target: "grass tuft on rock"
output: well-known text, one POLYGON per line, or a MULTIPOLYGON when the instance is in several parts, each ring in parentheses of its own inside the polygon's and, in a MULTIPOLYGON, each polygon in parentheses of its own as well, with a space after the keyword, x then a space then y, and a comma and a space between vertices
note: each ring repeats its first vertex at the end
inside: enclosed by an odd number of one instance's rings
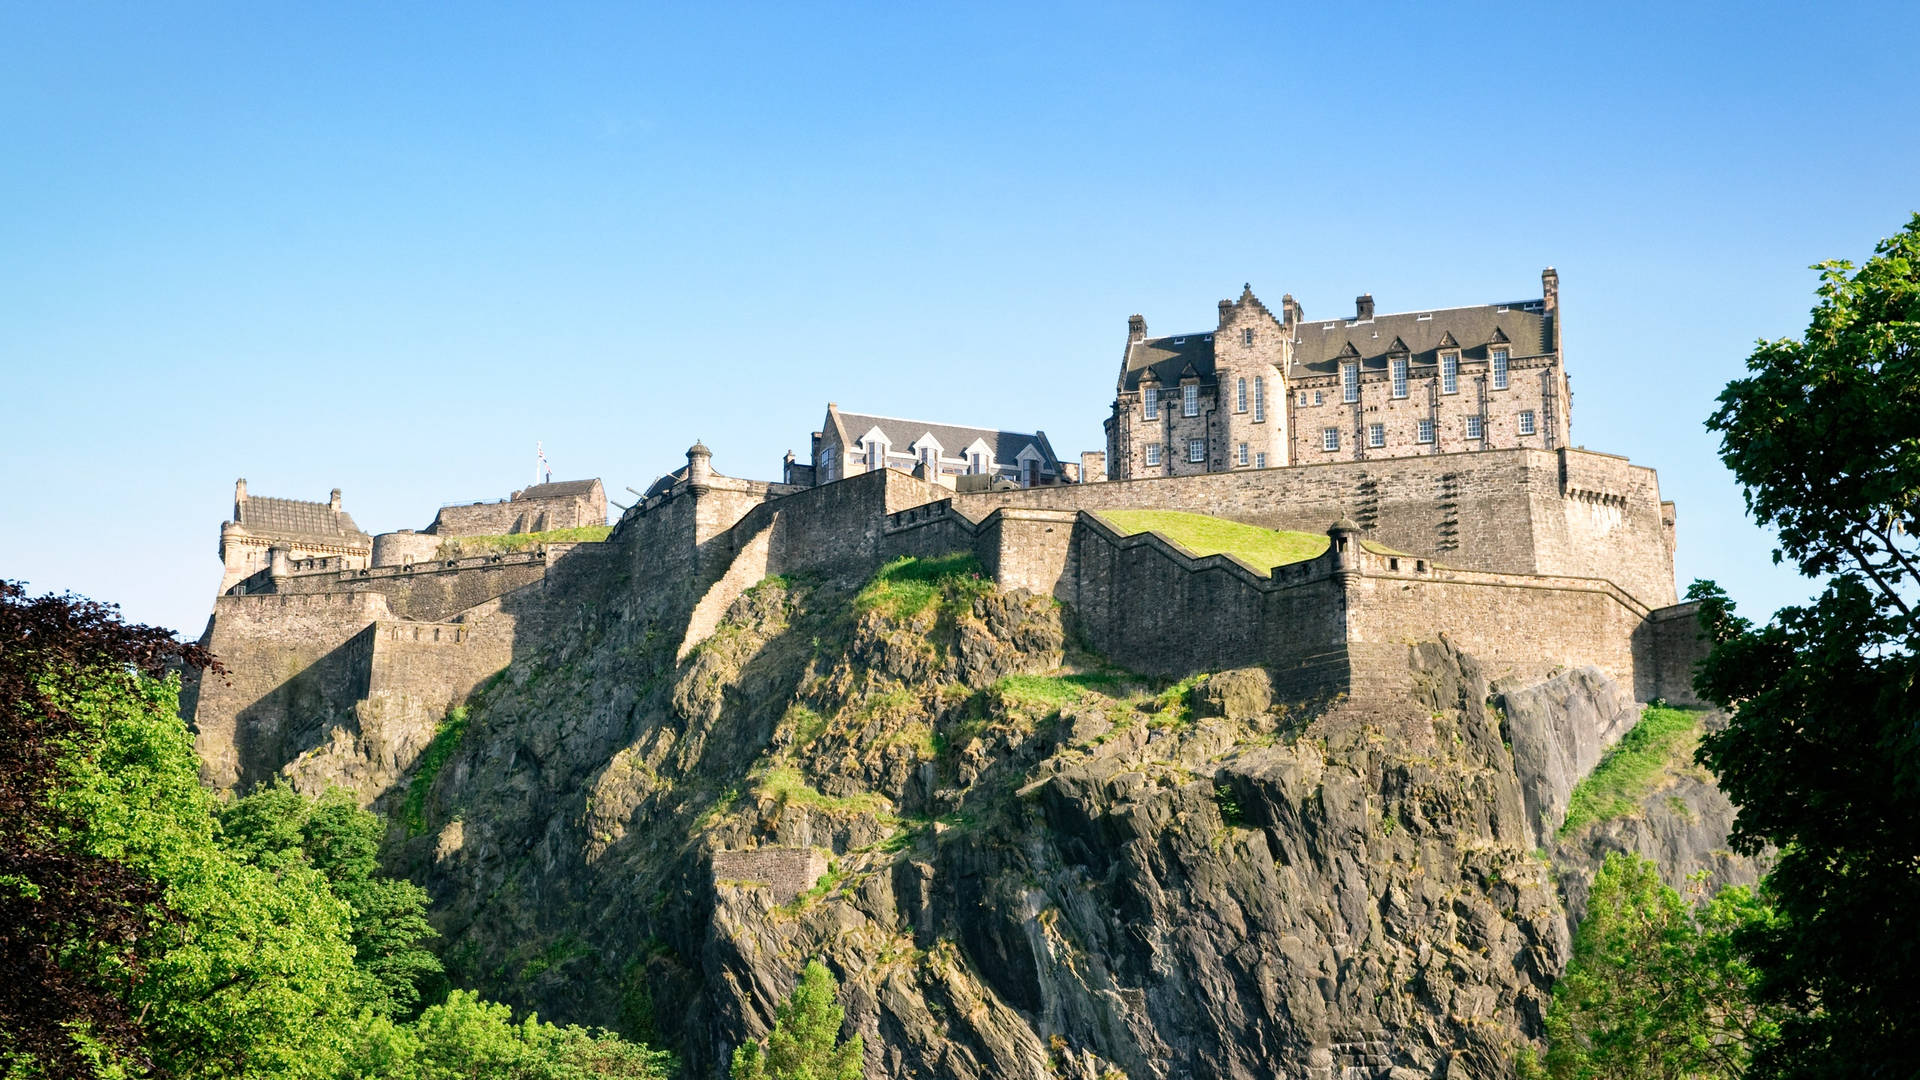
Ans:
POLYGON ((456 750, 467 726, 470 712, 466 704, 452 708, 436 728, 433 738, 419 757, 403 801, 401 818, 409 836, 419 836, 425 829, 425 802, 437 775, 456 750))
POLYGON ((862 613, 878 610, 890 616, 910 619, 922 613, 943 597, 967 597, 991 590, 992 584, 975 557, 965 552, 934 558, 900 557, 884 565, 854 599, 855 610, 862 613))
POLYGON ((811 786, 799 770, 789 766, 772 766, 753 779, 754 794, 759 797, 772 799, 784 805, 801 806, 831 814, 849 815, 886 813, 891 805, 884 796, 869 792, 843 797, 829 796, 811 786))
POLYGON ((1634 814, 1671 766, 1683 766, 1689 762, 1700 732, 1701 715, 1695 711, 1648 705, 1640 721, 1607 751, 1593 771, 1575 785, 1571 793, 1566 816, 1557 833, 1561 837, 1570 836, 1588 824, 1634 814))
POLYGON ((1313 559, 1326 551, 1330 541, 1326 534, 1275 530, 1195 513, 1164 510, 1102 510, 1096 515, 1125 536, 1152 531, 1200 556, 1219 554, 1235 556, 1264 576, 1270 576, 1270 568, 1313 559))

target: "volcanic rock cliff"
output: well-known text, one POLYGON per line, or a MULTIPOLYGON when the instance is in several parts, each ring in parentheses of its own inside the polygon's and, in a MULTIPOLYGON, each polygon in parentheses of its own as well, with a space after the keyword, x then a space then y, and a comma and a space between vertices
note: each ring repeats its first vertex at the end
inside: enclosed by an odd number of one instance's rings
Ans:
MULTIPOLYGON (((849 1027, 865 1034, 869 1077, 1502 1077, 1531 1038, 1569 947, 1569 915, 1601 850, 1625 847, 1659 857, 1670 881, 1704 869, 1717 880, 1751 879, 1753 867, 1720 851, 1729 809, 1712 786, 1677 771, 1632 819, 1556 837, 1568 790, 1636 714, 1624 693, 1589 668, 1529 687, 1489 688, 1477 662, 1444 641, 1415 644, 1336 700, 1276 702, 1266 673, 1254 668, 1165 683, 1119 671, 1074 645, 1071 619, 1052 598, 998 590, 961 559, 896 563, 867 581, 772 576, 735 599, 713 634, 679 659, 678 623, 611 590, 482 687, 397 785, 361 793, 395 820, 392 864, 431 889, 452 977, 554 1019, 609 1025, 678 1050, 691 1077, 721 1076, 732 1046, 762 1032, 808 957, 822 957, 841 977, 849 1027)), ((303 785, 364 776, 341 744, 298 762, 303 785)))

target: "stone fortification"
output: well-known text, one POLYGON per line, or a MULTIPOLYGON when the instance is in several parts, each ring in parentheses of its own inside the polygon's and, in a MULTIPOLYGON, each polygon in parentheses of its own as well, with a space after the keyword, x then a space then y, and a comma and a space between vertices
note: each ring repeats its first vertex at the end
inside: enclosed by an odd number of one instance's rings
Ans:
POLYGON ((439 536, 504 535, 603 525, 607 522, 607 502, 603 486, 598 479, 549 482, 511 493, 508 500, 443 506, 426 532, 439 536))
POLYGON ((747 590, 771 575, 798 573, 858 578, 896 557, 972 553, 1000 587, 1056 597, 1084 642, 1126 668, 1173 677, 1252 664, 1268 668, 1290 695, 1353 692, 1409 643, 1444 637, 1478 657, 1496 679, 1539 680, 1558 670, 1591 665, 1644 699, 1692 700, 1689 674, 1700 649, 1689 606, 1674 604, 1672 504, 1661 502, 1655 473, 1608 454, 1524 449, 962 494, 890 467, 811 487, 743 480, 715 472, 705 446, 693 447, 687 462, 624 512, 608 541, 452 560, 424 558, 426 534, 385 534, 374 566, 354 555, 276 556, 220 598, 206 640, 239 675, 231 686, 206 688, 193 705, 211 780, 228 786, 344 739, 379 745, 397 777, 447 707, 566 622, 578 596, 617 597, 637 616, 657 621, 684 661, 747 590), (1188 510, 1269 527, 1321 532, 1345 520, 1322 557, 1280 568, 1248 566, 1229 556, 1200 557, 1155 534, 1121 535, 1099 515, 1110 509, 1188 510))

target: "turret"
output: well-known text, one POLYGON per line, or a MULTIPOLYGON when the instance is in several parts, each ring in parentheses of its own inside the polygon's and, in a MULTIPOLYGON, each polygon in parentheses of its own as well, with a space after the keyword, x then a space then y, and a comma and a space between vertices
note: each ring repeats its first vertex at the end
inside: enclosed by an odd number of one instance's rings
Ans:
POLYGON ((1362 528, 1349 518, 1343 517, 1329 528, 1330 546, 1334 559, 1334 576, 1336 580, 1344 583, 1359 570, 1362 528))
POLYGON ((689 489, 695 496, 705 495, 711 488, 712 471, 710 461, 712 452, 701 441, 697 441, 687 452, 688 465, 687 478, 689 489))

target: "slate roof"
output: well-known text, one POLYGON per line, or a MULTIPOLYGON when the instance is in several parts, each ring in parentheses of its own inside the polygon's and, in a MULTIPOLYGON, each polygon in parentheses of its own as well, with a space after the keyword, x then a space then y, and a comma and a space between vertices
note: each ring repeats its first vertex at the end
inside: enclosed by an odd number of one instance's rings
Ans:
MULTIPOLYGON (((1460 346, 1463 359, 1485 359, 1488 345, 1504 334, 1516 359, 1551 353, 1552 317, 1545 314, 1541 300, 1381 315, 1363 322, 1348 318, 1303 321, 1295 327, 1294 361, 1287 375, 1291 379, 1338 373, 1339 356, 1351 345, 1364 370, 1384 369, 1394 343, 1404 344, 1413 366, 1437 364, 1440 346, 1460 346)), ((1135 390, 1148 369, 1162 387, 1176 386, 1188 373, 1208 381, 1216 375, 1212 333, 1201 332, 1152 339, 1128 345, 1122 390, 1135 390)))
POLYGON ((370 545, 371 537, 359 530, 348 512, 334 510, 326 503, 268 497, 251 496, 236 503, 237 523, 254 535, 329 544, 339 546, 370 545))
POLYGON ((594 479, 582 480, 550 482, 533 486, 515 493, 511 496, 512 502, 533 499, 572 497, 590 495, 594 486, 599 482, 594 479))
POLYGON ((1043 432, 1023 433, 855 413, 834 410, 832 414, 838 418, 844 451, 853 451, 860 440, 873 428, 878 427, 894 452, 907 453, 922 436, 930 434, 947 456, 958 457, 977 440, 983 440, 992 450, 996 463, 1009 465, 1016 461, 1022 450, 1030 446, 1040 453, 1045 464, 1057 471, 1058 459, 1043 432))

